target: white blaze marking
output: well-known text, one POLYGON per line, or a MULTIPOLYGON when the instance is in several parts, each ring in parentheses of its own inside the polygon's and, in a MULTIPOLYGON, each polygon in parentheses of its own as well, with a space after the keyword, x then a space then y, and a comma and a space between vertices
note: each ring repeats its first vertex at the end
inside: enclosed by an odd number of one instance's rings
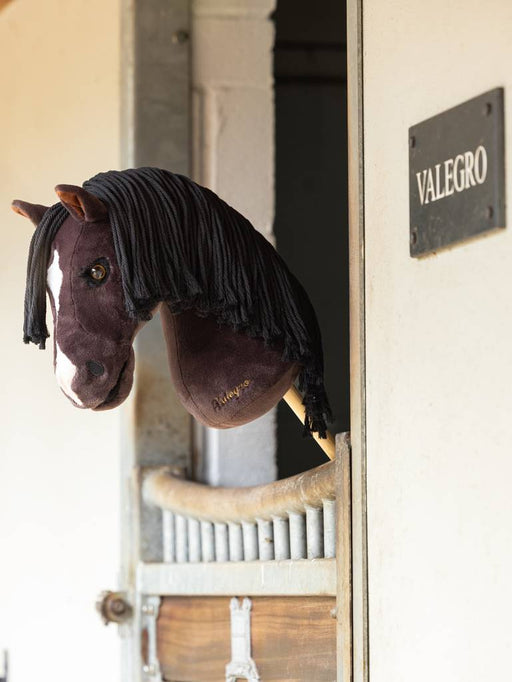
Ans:
MULTIPOLYGON (((76 367, 61 349, 58 343, 56 343, 56 366, 55 371, 58 384, 65 393, 80 406, 83 404, 72 388, 72 383, 77 371, 76 367)), ((59 265, 59 254, 55 248, 52 263, 47 272, 47 283, 53 297, 56 314, 55 325, 55 330, 57 326, 57 318, 60 307, 60 295, 63 279, 63 273, 59 265)))
POLYGON ((79 405, 84 405, 72 388, 72 383, 76 373, 77 369, 75 365, 71 361, 63 352, 56 342, 56 375, 57 381, 62 390, 79 405))
POLYGON ((53 297, 56 314, 58 314, 60 306, 60 292, 63 280, 63 273, 59 266, 59 255, 56 249, 54 251, 52 265, 48 268, 47 277, 47 283, 53 297))

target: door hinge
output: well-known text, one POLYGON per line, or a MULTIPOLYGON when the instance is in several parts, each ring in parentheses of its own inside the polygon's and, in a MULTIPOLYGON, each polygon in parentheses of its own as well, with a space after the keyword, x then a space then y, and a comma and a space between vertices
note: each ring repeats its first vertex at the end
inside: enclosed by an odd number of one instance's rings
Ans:
POLYGON ((142 671, 144 675, 145 682, 162 682, 162 679, 157 649, 157 622, 161 601, 160 597, 156 596, 145 596, 142 601, 141 612, 141 618, 142 632, 146 637, 146 645, 142 671))
POLYGON ((231 617, 231 654, 232 658, 226 667, 226 682, 235 682, 239 679, 244 679, 250 682, 258 682, 260 678, 255 662, 251 657, 251 615, 252 603, 249 598, 244 598, 241 604, 237 598, 232 598, 230 603, 231 617))

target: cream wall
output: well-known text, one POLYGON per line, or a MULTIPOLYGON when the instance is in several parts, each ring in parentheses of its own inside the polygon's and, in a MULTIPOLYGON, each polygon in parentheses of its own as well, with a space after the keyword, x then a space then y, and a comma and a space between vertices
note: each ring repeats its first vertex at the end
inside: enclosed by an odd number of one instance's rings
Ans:
POLYGON ((408 151, 407 127, 496 86, 505 86, 507 191, 511 196, 512 160, 512 4, 504 0, 476 1, 363 0, 365 166, 367 422, 370 673, 371 682, 477 682, 512 678, 511 650, 512 574, 512 216, 508 210, 508 230, 421 260, 409 258, 408 151))
POLYGON ((27 252, 32 226, 8 209, 13 197, 48 204, 56 202, 53 187, 58 183, 80 183, 95 172, 119 166, 119 0, 15 0, 0 11, 0 186, 2 267, 0 273, 3 367, 0 394, 0 647, 8 648, 11 655, 11 682, 41 679, 56 682, 115 682, 119 679, 118 640, 115 628, 104 629, 93 609, 98 590, 115 585, 118 562, 119 411, 91 414, 74 409, 59 391, 53 376, 51 351, 42 352, 21 342, 24 282, 27 252))

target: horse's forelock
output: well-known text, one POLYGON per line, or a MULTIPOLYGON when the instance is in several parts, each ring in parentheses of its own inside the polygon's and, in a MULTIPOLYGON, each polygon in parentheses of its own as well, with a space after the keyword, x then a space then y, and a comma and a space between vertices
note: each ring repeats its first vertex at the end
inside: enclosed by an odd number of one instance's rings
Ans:
POLYGON ((30 245, 27 269, 24 310, 24 343, 36 343, 41 349, 45 349, 45 342, 49 335, 46 323, 46 299, 47 271, 51 256, 51 249, 55 236, 68 215, 67 210, 58 202, 48 209, 33 234, 30 245))

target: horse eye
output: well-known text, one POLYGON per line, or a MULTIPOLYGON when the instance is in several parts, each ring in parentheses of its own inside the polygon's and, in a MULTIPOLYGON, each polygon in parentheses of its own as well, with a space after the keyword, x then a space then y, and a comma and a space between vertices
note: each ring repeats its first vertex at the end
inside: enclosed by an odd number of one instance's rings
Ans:
POLYGON ((97 263, 89 268, 89 273, 90 277, 96 281, 100 281, 104 279, 107 275, 107 271, 104 265, 97 263))
POLYGON ((106 258, 100 258, 82 270, 81 275, 85 280, 88 286, 101 286, 107 281, 110 271, 110 267, 106 258))

